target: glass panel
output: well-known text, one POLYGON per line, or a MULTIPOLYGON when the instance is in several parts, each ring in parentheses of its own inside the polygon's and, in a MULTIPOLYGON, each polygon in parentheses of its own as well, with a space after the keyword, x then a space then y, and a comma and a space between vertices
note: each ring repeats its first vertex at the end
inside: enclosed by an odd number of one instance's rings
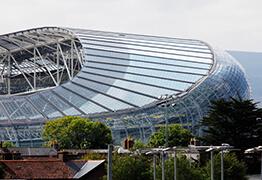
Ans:
MULTIPOLYGON (((120 80, 116 79, 114 83, 115 86, 121 87, 129 89, 133 91, 139 92, 151 95, 151 96, 156 97, 156 98, 162 94, 172 94, 177 93, 177 91, 164 89, 165 88, 160 88, 146 85, 138 83, 130 82, 131 81, 120 80)), ((99 77, 95 75, 90 74, 87 76, 91 79, 99 80, 99 81, 103 82, 107 82, 109 78, 110 79, 115 79, 107 75, 103 77, 99 77)))
POLYGON ((16 101, 24 115, 30 119, 40 119, 44 118, 31 104, 24 99, 19 99, 19 100, 17 99, 16 101))
POLYGON ((91 48, 101 50, 105 50, 118 52, 131 53, 129 54, 143 55, 159 57, 165 58, 180 59, 191 61, 197 62, 212 63, 212 59, 208 59, 193 57, 185 56, 181 55, 177 55, 167 54, 156 52, 148 52, 139 50, 125 49, 109 47, 94 45, 88 45, 86 49, 91 48))
POLYGON ((54 90, 66 99, 77 107, 81 109, 83 111, 88 114, 89 113, 102 112, 107 111, 107 110, 89 101, 88 100, 83 98, 78 95, 67 90, 61 87, 59 87, 54 90))
MULTIPOLYGON (((109 70, 114 71, 114 70, 118 71, 134 73, 143 74, 150 76, 152 75, 161 77, 166 78, 166 77, 183 81, 195 82, 203 76, 190 74, 174 73, 175 72, 159 71, 155 70, 138 68, 132 67, 118 68, 119 66, 110 65, 106 64, 101 64, 93 63, 89 62, 90 67, 88 71, 90 72, 94 72, 95 73, 100 71, 97 69, 96 68, 99 68, 103 70, 109 70), (89 70, 92 69, 91 71, 89 70), (92 68, 93 66, 94 68, 92 68)), ((111 74, 111 72, 104 72, 103 71, 104 75, 111 74)), ((125 79, 127 79, 126 76, 128 74, 125 74, 125 79)), ((113 71, 112 73, 114 73, 113 71)), ((141 80, 140 82, 142 82, 141 80)))
POLYGON ((106 46, 114 48, 114 47, 118 48, 127 49, 137 50, 146 51, 163 53, 172 54, 183 55, 201 57, 208 58, 212 58, 212 54, 203 53, 199 53, 187 51, 180 51, 173 49, 167 49, 155 47, 150 47, 139 45, 121 44, 120 42, 120 44, 108 42, 99 41, 91 40, 83 40, 82 42, 86 44, 93 45, 103 46, 107 47, 106 46))
POLYGON ((116 52, 100 50, 90 49, 85 49, 86 56, 87 60, 95 56, 99 57, 101 56, 105 56, 112 59, 112 60, 116 59, 130 61, 130 60, 139 61, 145 61, 151 63, 161 63, 179 66, 186 66, 194 68, 199 68, 210 69, 211 65, 212 64, 204 64, 196 62, 192 62, 180 59, 181 60, 174 59, 162 58, 150 56, 139 55, 135 55, 127 53, 116 52))
MULTIPOLYGON (((96 82, 90 81, 86 79, 77 78, 74 80, 82 84, 88 84, 88 87, 102 89, 108 89, 106 93, 110 95, 121 99, 127 102, 140 106, 147 104, 153 101, 155 99, 149 98, 149 97, 134 93, 134 92, 117 88, 113 87, 109 87, 112 85, 107 83, 108 81, 100 81, 99 82, 100 78, 97 78, 94 80, 98 82, 96 82), (109 85, 105 85, 105 82, 107 84, 109 85), (100 88, 102 87, 107 87, 105 88, 100 88), (104 84, 101 84, 102 83, 104 84)), ((82 77, 81 75, 80 77, 82 77)))
POLYGON ((51 105, 40 97, 39 95, 35 94, 31 96, 27 99, 30 99, 33 104, 37 107, 40 112, 44 113, 47 117, 52 118, 54 118, 62 116, 62 114, 58 111, 51 105))
POLYGON ((8 117, 6 115, 6 113, 5 113, 1 103, 0 104, 0 120, 8 120, 8 117))
POLYGON ((8 114, 11 119, 11 120, 26 119, 26 118, 22 112, 21 111, 19 107, 15 102, 16 101, 11 101, 5 100, 7 101, 2 101, 2 103, 4 106, 8 114))
POLYGON ((157 38, 143 36, 139 36, 139 38, 128 38, 125 34, 124 38, 119 36, 119 34, 115 34, 115 37, 113 37, 109 35, 103 34, 102 36, 100 35, 93 35, 88 32, 84 31, 86 32, 78 35, 81 37, 85 37, 88 33, 88 36, 93 37, 100 37, 109 39, 113 39, 127 41, 138 42, 150 44, 151 43, 155 43, 161 45, 180 46, 191 48, 203 48, 208 49, 208 47, 204 44, 194 40, 180 40, 172 38, 167 38, 155 37, 157 38))
POLYGON ((80 115, 81 113, 77 111, 74 107, 72 107, 68 104, 66 103, 57 96, 50 92, 51 91, 46 92, 48 91, 42 93, 43 96, 47 97, 47 99, 51 102, 61 111, 62 111, 67 115, 80 115))
POLYGON ((186 67, 173 66, 172 64, 168 64, 168 65, 156 63, 148 62, 143 62, 128 60, 130 61, 126 60, 119 59, 102 57, 88 56, 89 62, 93 62, 104 63, 110 63, 123 66, 135 66, 143 68, 149 68, 165 70, 170 71, 176 71, 190 73, 195 73, 204 75, 208 73, 208 70, 199 69, 195 69, 186 67))
MULTIPOLYGON (((144 76, 140 76, 131 74, 125 74, 124 80, 125 79, 138 82, 150 84, 160 86, 164 88, 168 88, 180 90, 182 91, 186 89, 192 85, 192 84, 169 80, 156 78, 148 77, 144 76)), ((118 78, 119 74, 121 74, 122 73, 115 72, 112 72, 108 73, 104 73, 101 75, 106 74, 105 76, 108 76, 114 78, 114 77, 118 78)), ((95 74, 88 74, 87 77, 92 80, 92 79, 95 80, 97 79, 97 75, 95 74)), ((90 71, 83 71, 86 72, 92 72, 90 71)), ((108 80, 111 81, 113 80, 108 80)))
POLYGON ((95 37, 88 35, 82 35, 84 36, 80 36, 82 41, 85 42, 89 42, 89 40, 92 40, 102 42, 109 42, 117 44, 124 44, 137 45, 149 47, 153 47, 167 49, 173 49, 183 51, 193 51, 199 53, 211 53, 211 52, 207 47, 201 48, 195 48, 172 44, 163 44, 155 42, 156 43, 152 42, 148 43, 142 42, 138 42, 130 40, 124 39, 126 40, 121 40, 108 37, 102 37, 104 38, 99 37, 95 37))
MULTIPOLYGON (((70 84, 70 86, 68 86, 68 88, 88 98, 93 100, 93 101, 97 102, 102 105, 109 108, 109 109, 116 110, 128 108, 129 108, 133 107, 129 105, 112 98, 102 94, 96 93, 96 95, 94 96, 90 96, 90 90, 87 89, 75 84, 70 84)), ((86 85, 87 87, 89 86, 87 85, 86 85)))

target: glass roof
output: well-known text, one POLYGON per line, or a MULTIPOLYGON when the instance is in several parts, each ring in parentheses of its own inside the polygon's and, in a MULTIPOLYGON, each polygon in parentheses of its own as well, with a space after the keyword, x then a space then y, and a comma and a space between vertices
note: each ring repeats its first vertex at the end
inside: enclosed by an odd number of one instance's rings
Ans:
MULTIPOLYGON (((45 72, 50 78, 44 82, 50 83, 54 80, 53 88, 40 91, 33 91, 28 94, 17 96, 12 96, 12 100, 7 97, 0 96, 4 101, 0 105, 4 107, 4 113, 0 118, 2 120, 6 119, 13 120, 31 117, 31 119, 50 119, 66 115, 85 115, 104 112, 113 112, 121 110, 137 108, 147 105, 158 100, 159 96, 165 94, 174 95, 184 93, 193 87, 197 85, 199 81, 208 75, 213 65, 213 54, 208 45, 200 41, 187 39, 158 37, 108 32, 74 29, 46 28, 30 30, 0 36, 0 57, 6 62, 6 52, 12 52, 14 60, 12 68, 6 68, 8 64, 4 63, 0 64, 0 70, 2 70, 2 76, 11 72, 12 76, 20 77, 24 75, 30 83, 34 84, 29 77, 45 72), (67 74, 68 82, 61 84, 57 82, 63 81, 62 74, 67 74), (35 52, 31 47, 37 47, 39 52, 35 52), (75 68, 78 70, 71 73, 70 68, 75 68), (31 59, 38 53, 38 58, 31 59), (72 53, 72 49, 78 50, 72 53), (56 61, 58 57, 61 61, 56 61), (16 111, 11 110, 15 107, 16 111), (60 46, 56 44, 59 42, 60 46)), ((3 83, 8 82, 3 78, 3 83)), ((18 83, 19 87, 22 85, 18 83)))

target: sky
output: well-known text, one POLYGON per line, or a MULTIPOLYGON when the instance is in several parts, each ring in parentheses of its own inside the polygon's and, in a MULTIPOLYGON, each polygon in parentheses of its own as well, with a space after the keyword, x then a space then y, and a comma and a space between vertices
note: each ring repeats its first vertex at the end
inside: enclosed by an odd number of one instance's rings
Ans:
POLYGON ((46 26, 55 26, 81 28, 97 30, 121 32, 152 35, 198 39, 205 41, 215 47, 230 50, 251 51, 262 52, 262 0, 1 0, 0 23, 0 34, 12 32, 25 29, 46 26))

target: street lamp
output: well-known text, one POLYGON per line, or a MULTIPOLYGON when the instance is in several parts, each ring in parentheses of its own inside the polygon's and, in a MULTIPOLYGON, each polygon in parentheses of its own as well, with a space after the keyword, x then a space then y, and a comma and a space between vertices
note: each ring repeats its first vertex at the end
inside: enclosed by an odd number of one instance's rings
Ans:
POLYGON ((108 146, 108 161, 107 176, 107 180, 112 180, 112 156, 113 146, 114 145, 110 144, 108 146))
POLYGON ((176 164, 177 166, 176 159, 176 147, 173 147, 174 155, 174 180, 177 180, 177 167, 176 164))
POLYGON ((158 152, 154 151, 150 151, 145 154, 147 155, 151 155, 152 153, 153 157, 153 180, 156 180, 156 154, 158 154, 158 152))
POLYGON ((211 152, 211 180, 215 179, 214 178, 214 170, 213 155, 213 151, 216 150, 220 150, 221 154, 221 180, 224 180, 224 151, 230 149, 234 148, 228 144, 224 143, 220 146, 200 146, 190 145, 187 147, 199 150, 205 150, 207 152, 211 152))
POLYGON ((171 104, 168 104, 169 101, 170 103, 170 101, 175 99, 176 97, 175 95, 171 95, 165 94, 158 97, 159 100, 164 100, 161 102, 156 104, 159 105, 157 106, 164 107, 165 109, 165 116, 164 114, 165 120, 165 147, 168 147, 168 122, 167 111, 167 107, 171 106, 175 106, 176 105, 175 103, 171 104))
POLYGON ((167 151, 171 148, 163 148, 162 150, 161 148, 161 152, 162 166, 162 180, 165 180, 165 163, 164 165, 165 161, 164 156, 166 151, 167 151))
POLYGON ((210 146, 210 148, 206 150, 206 152, 210 152, 211 166, 211 180, 214 180, 214 159, 213 154, 214 150, 218 149, 212 146, 210 146))
POLYGON ((218 147, 218 149, 222 151, 220 151, 221 153, 221 180, 224 180, 224 150, 227 150, 233 148, 233 147, 228 144, 224 143, 223 142, 222 146, 218 147))
POLYGON ((262 146, 257 146, 259 147, 256 147, 245 150, 245 153, 253 153, 260 152, 261 158, 261 175, 260 176, 261 180, 262 180, 262 146))
POLYGON ((150 151, 146 152, 146 155, 148 155, 152 154, 153 156, 153 174, 154 180, 156 180, 156 159, 155 155, 158 154, 162 155, 161 156, 161 160, 162 176, 162 180, 165 180, 165 163, 164 165, 165 161, 164 156, 166 151, 170 150, 170 148, 158 147, 160 148, 155 148, 150 151))

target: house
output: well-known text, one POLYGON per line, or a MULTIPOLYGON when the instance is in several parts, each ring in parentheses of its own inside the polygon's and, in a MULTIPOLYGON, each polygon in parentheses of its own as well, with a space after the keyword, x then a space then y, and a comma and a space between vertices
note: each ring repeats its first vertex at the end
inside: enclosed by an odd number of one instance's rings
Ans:
POLYGON ((97 180, 104 175, 104 164, 105 160, 91 160, 87 161, 83 160, 74 160, 64 161, 60 159, 51 158, 49 159, 43 159, 39 160, 35 159, 25 160, 0 160, 0 163, 3 168, 3 177, 0 178, 9 179, 74 179, 97 180))

